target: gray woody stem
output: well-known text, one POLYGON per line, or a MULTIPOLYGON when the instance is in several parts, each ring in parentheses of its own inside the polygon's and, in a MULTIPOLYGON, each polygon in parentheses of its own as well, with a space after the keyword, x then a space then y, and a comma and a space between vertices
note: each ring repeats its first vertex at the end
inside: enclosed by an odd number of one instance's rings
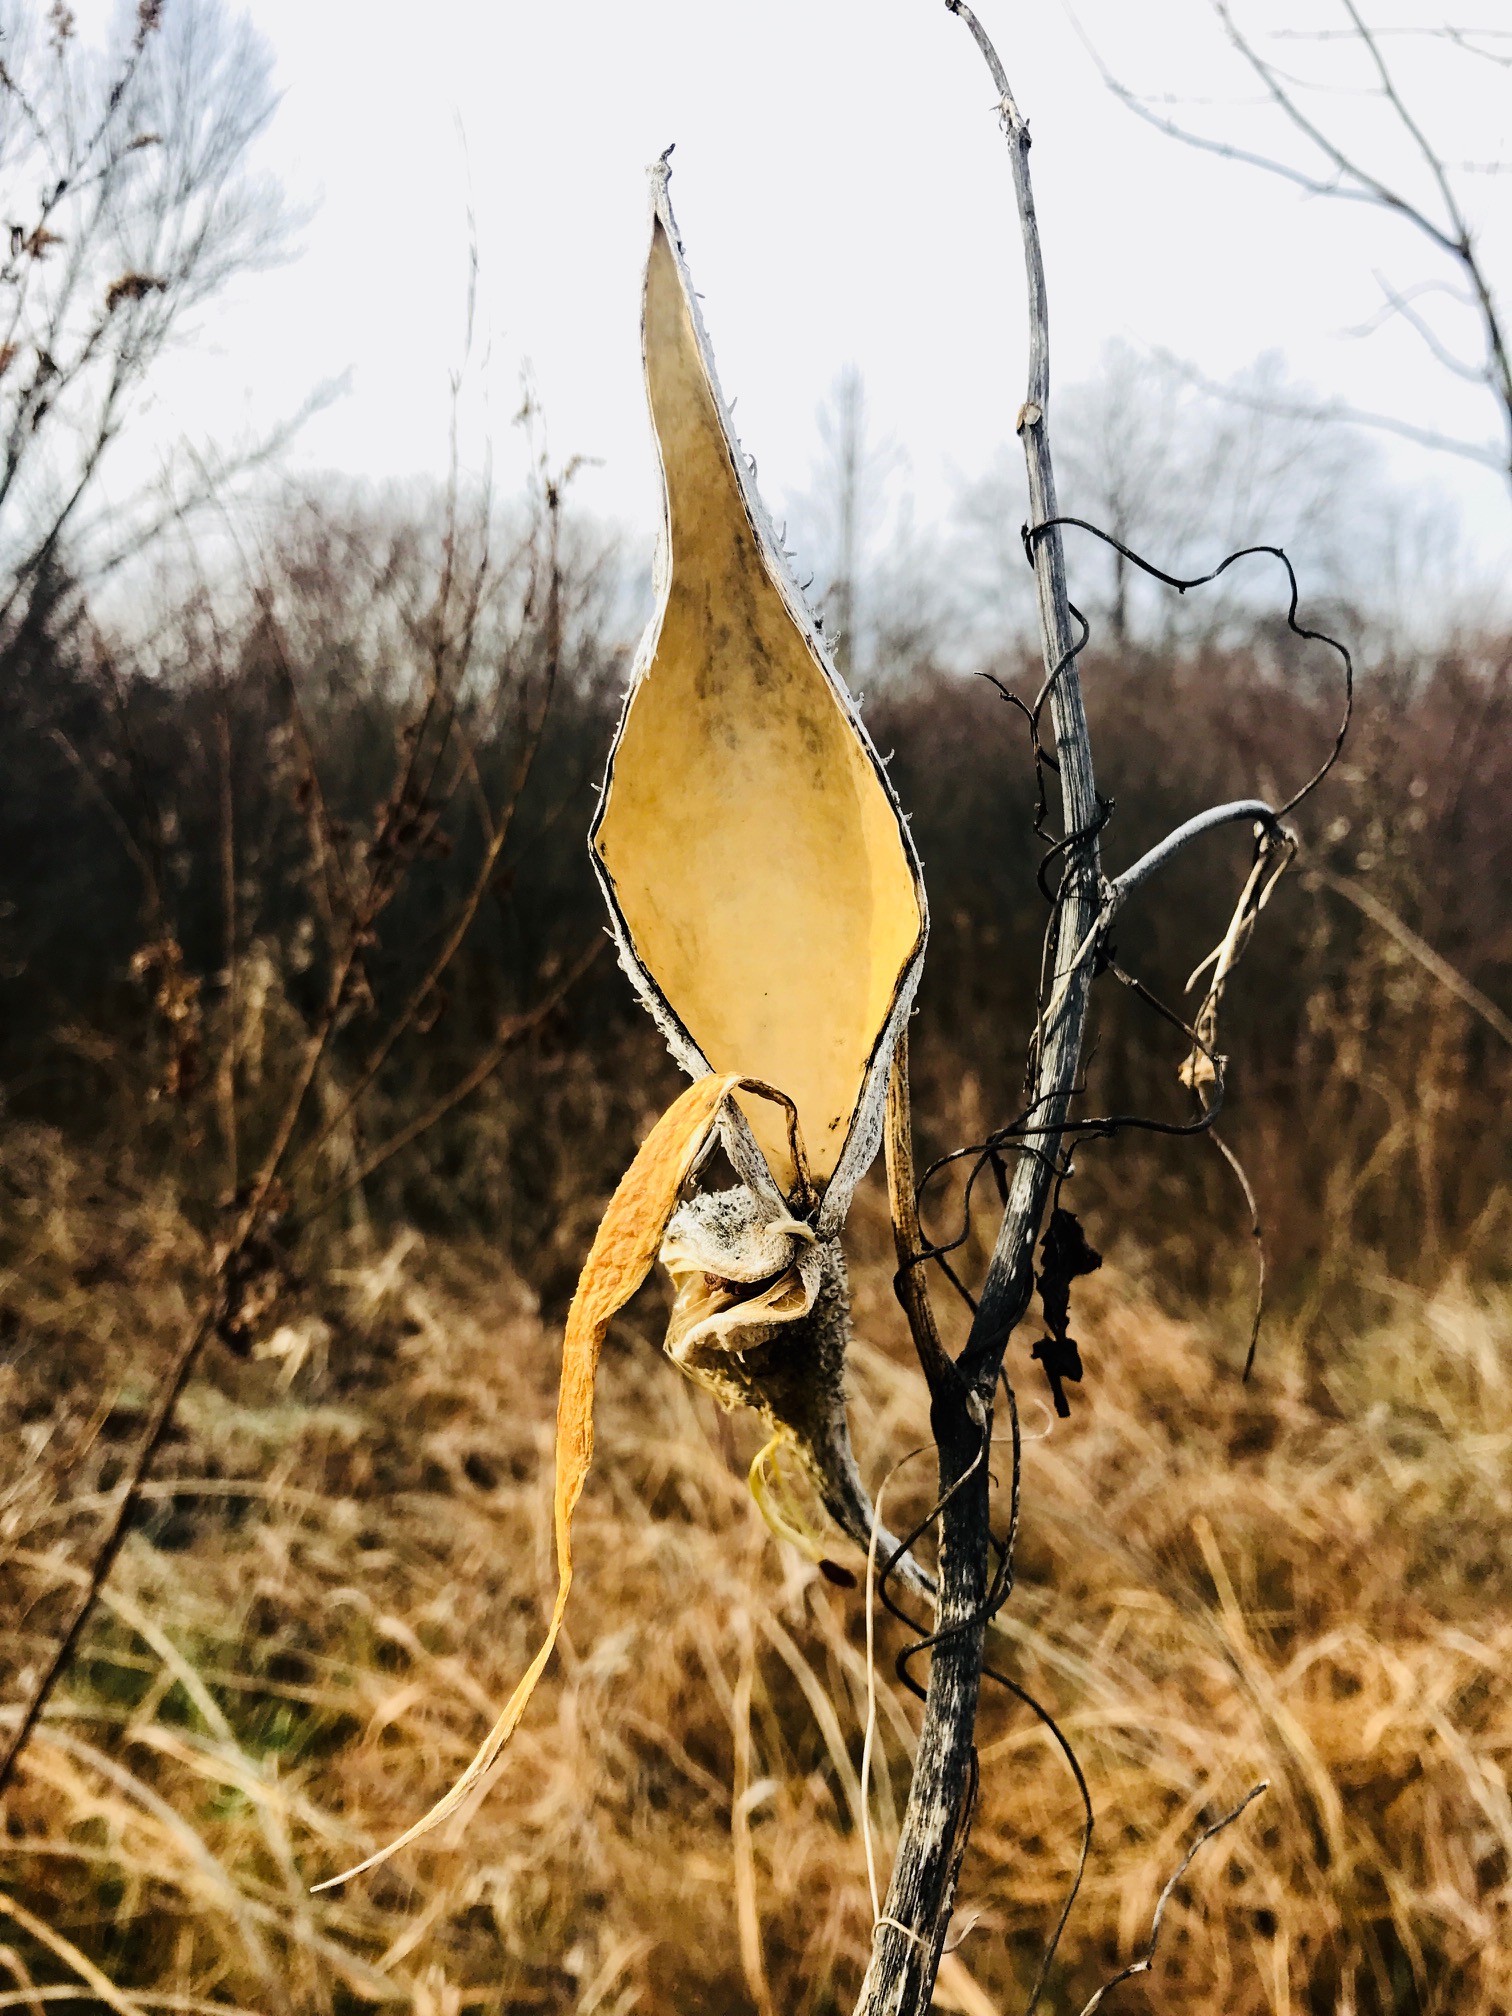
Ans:
POLYGON ((1129 897, 1195 840, 1216 829, 1242 821, 1258 824, 1275 840, 1286 833, 1273 811, 1262 800, 1231 801, 1194 816, 1172 831, 1112 882, 1103 882, 1101 907, 1069 961, 1059 961, 1056 984, 1041 1020, 1046 1027, 1057 1017, 1073 979, 1091 965, 1112 921, 1129 897))
MULTIPOLYGON (((969 1822, 976 1775, 974 1729, 981 1672, 990 1550, 988 1464, 983 1460, 1006 1343, 1031 1299, 1035 1240, 1047 1201, 1079 1061, 1093 961, 1077 954, 1098 920, 1104 898, 1096 834, 1100 813, 1073 643, 1059 528, 1052 525, 1033 544, 1042 650, 1062 786, 1064 831, 1085 836, 1068 850, 1057 921, 1052 1002, 1037 1055, 1034 1115, 1041 1132, 1020 1153, 989 1271, 968 1341, 950 1376, 931 1379, 932 1420, 939 1449, 941 1499, 937 1633, 918 1753, 890 1886, 857 2007, 857 2016, 922 2016, 929 2006, 969 1822)), ((1012 167, 1028 283, 1029 389, 1017 421, 1026 456, 1032 525, 1043 525, 1057 516, 1047 423, 1049 368, 1047 295, 1028 164, 1029 133, 992 44, 965 0, 945 0, 971 31, 993 75, 1012 167)))
POLYGON ((1240 800, 1217 806, 1193 817, 1176 828, 1110 884, 1106 893, 1104 916, 1108 921, 1133 892, 1196 839, 1225 825, 1243 822, 1259 824, 1278 838, 1281 830, 1275 814, 1267 804, 1258 800, 1240 800))

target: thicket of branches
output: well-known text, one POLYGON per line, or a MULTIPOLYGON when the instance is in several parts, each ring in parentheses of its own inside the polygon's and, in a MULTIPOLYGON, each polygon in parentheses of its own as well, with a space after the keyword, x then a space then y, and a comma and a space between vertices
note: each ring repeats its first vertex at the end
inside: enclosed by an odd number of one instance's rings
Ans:
MULTIPOLYGON (((489 569, 459 662, 457 634, 442 649, 457 718, 444 798, 417 808, 391 897, 371 919, 301 1126, 328 1135, 308 1204, 340 1151, 354 1168, 464 1081, 500 1029, 553 993, 553 1004, 469 1096, 359 1187, 361 1208, 507 1234, 513 1258, 555 1297, 570 1285, 579 1220, 616 1172, 673 1071, 607 958, 554 998, 558 980, 602 942, 598 900, 581 842, 628 660, 622 564, 610 544, 545 504, 455 515, 448 562, 445 499, 383 505, 334 496, 293 502, 269 543, 256 593, 189 596, 132 652, 114 653, 78 622, 37 630, 0 663, 13 730, 0 753, 5 1077, 13 1113, 98 1130, 169 1161, 203 1209, 228 1198, 227 1097, 240 1115, 242 1178, 267 1138, 284 1061, 320 1022, 339 950, 312 866, 312 805, 319 803, 333 854, 358 859, 384 817, 435 676, 439 585, 453 568, 456 626, 465 551, 489 569), (331 1132, 315 1113, 345 1106, 390 1024, 419 991, 424 998, 380 1061, 371 1095, 331 1132), (496 860, 477 805, 519 799, 496 860), (469 919, 442 974, 426 979, 463 912, 469 919)), ((1367 908, 1383 906, 1494 1002, 1512 993, 1512 835, 1508 829, 1512 647, 1495 635, 1467 637, 1368 675, 1349 761, 1308 809, 1305 853, 1227 1006, 1232 1136, 1253 1169, 1283 1293, 1314 1289, 1318 1264, 1364 1248, 1408 1272, 1497 1251, 1506 1148, 1482 1115, 1506 1082, 1509 1046, 1367 908)), ((881 685, 867 709, 928 863, 935 917, 915 1059, 921 1106, 945 1149, 1012 1115, 1018 1096, 1015 1032, 1032 1020, 1040 897, 1034 881, 1033 804, 1010 713, 990 683, 923 663, 881 685)), ((1260 620, 1243 637, 1089 650, 1084 663, 1122 846, 1133 859, 1186 806, 1269 789, 1327 736, 1333 702, 1307 657, 1260 620)), ((1086 1197, 1144 1191, 1136 1237, 1163 1245, 1181 1293, 1248 1267, 1244 1204, 1222 1164, 1202 1145, 1127 1134, 1079 1157, 1086 1197)), ((1118 926, 1120 959, 1180 1006, 1182 946, 1223 931, 1243 853, 1239 840, 1171 869, 1168 902, 1130 907, 1118 926)), ((1083 1111, 1183 1115, 1178 1034, 1123 995, 1098 1022, 1083 1111)), ((1010 683, 1023 669, 999 655, 990 669, 1010 683)))
POLYGON ((247 20, 228 16, 214 0, 174 8, 153 0, 118 10, 114 37, 101 47, 83 43, 72 10, 60 2, 46 9, 11 3, 0 9, 0 175, 8 239, 0 252, 0 637, 14 639, 86 578, 95 584, 151 547, 166 528, 224 506, 241 477, 262 466, 277 441, 167 455, 153 483, 100 488, 122 436, 136 425, 161 364, 231 280, 284 254, 295 221, 277 184, 257 168, 254 149, 276 106, 268 51, 247 20))

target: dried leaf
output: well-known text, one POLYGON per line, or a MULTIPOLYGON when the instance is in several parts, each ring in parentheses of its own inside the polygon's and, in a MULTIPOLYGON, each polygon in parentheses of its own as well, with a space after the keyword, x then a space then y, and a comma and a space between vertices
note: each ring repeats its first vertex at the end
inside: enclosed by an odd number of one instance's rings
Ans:
POLYGON ((111 282, 106 291, 106 311, 108 315, 124 302, 137 302, 156 292, 165 292, 168 284, 165 278, 129 271, 111 282))
POLYGON ((1031 1356, 1041 1363, 1052 1391, 1057 1416, 1069 1418, 1070 1408, 1063 1389, 1063 1380, 1080 1381, 1084 1374, 1077 1341, 1069 1335, 1071 1285, 1073 1281, 1100 1269, 1103 1257, 1091 1246, 1076 1215, 1055 1205, 1040 1245, 1042 1264, 1038 1277, 1038 1286, 1049 1335, 1034 1345, 1031 1356))
POLYGON ((730 1094, 742 1083, 737 1077, 708 1075, 692 1084, 654 1125, 617 1188, 596 1233, 567 1318, 557 1416, 555 1506, 555 1539, 559 1582, 546 1638, 481 1746, 458 1781, 429 1812, 385 1848, 316 1889, 328 1889, 377 1866, 439 1825, 485 1780, 517 1726, 555 1647, 571 1587, 573 1569, 571 1522, 591 1465, 594 1445, 593 1400, 597 1365, 610 1320, 638 1289, 653 1264, 682 1187, 696 1163, 730 1094))

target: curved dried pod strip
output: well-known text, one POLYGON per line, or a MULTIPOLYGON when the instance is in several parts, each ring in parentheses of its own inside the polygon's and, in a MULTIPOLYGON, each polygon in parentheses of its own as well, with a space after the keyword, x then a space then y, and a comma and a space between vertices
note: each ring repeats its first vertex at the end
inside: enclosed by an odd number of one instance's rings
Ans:
POLYGON ((711 1140, 727 1101, 743 1081, 734 1075, 708 1075, 687 1088, 653 1127, 612 1196, 582 1270, 565 1326, 556 1431, 555 1530, 558 1588, 545 1639, 485 1740, 456 1784, 418 1821, 376 1854, 315 1888, 325 1890, 384 1863, 401 1848, 429 1833, 485 1783, 521 1718, 559 1636, 573 1577, 572 1519, 591 1466, 594 1447, 593 1400, 596 1371, 608 1324, 644 1281, 652 1266, 682 1189, 711 1140))

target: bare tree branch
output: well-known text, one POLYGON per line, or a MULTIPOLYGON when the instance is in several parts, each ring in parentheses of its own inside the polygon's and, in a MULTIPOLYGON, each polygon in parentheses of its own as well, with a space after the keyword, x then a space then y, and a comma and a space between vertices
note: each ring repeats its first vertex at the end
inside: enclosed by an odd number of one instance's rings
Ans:
POLYGON ((63 1670, 67 1667, 102 1585, 107 1580, 127 1534, 138 1491, 162 1443, 189 1378, 214 1327, 215 1309, 213 1302, 182 1339, 162 1379, 147 1422, 114 1493, 104 1535, 60 1635, 42 1663, 0 1757, 0 1794, 4 1791, 63 1670))
POLYGON ((1121 1970, 1095 1992, 1081 2011, 1081 2016, 1092 2016, 1110 1992, 1125 1981, 1151 1971, 1166 1906, 1176 1887, 1197 1855, 1205 1845, 1237 1820, 1258 1797, 1268 1790, 1269 1781, 1261 1781, 1231 1810, 1201 1833, 1160 1891, 1152 1917, 1149 1940, 1145 1951, 1138 1959, 1121 1970))
POLYGON ((1498 444, 1472 442, 1383 413, 1357 407, 1336 398, 1315 404, 1262 397, 1212 381, 1189 363, 1160 352, 1192 384, 1217 399, 1263 415, 1298 421, 1334 420, 1387 432, 1434 450, 1454 455, 1504 473, 1506 460, 1498 444))
POLYGON ((1130 895, 1195 840, 1226 825, 1243 822, 1253 822, 1272 830, 1277 828, 1276 814, 1262 800, 1242 800, 1221 805, 1194 816, 1175 829, 1108 885, 1103 911, 1104 920, 1109 921, 1130 895))
POLYGON ((1383 293, 1385 308, 1377 323, 1394 315, 1406 322, 1420 338, 1438 363, 1454 375, 1471 384, 1484 384, 1484 368, 1467 362, 1451 351, 1413 304, 1413 295, 1425 291, 1427 287, 1398 291, 1378 272, 1375 277, 1383 293))
POLYGON ((884 1139, 886 1172, 898 1270, 894 1278, 895 1291, 906 1316, 920 1364, 932 1394, 947 1389, 954 1370, 941 1342, 923 1267, 925 1249, 919 1224, 911 1123, 907 1026, 896 1043, 888 1087, 884 1139))
POLYGON ((353 1190, 397 1154, 421 1137, 487 1081, 516 1042, 540 1026, 591 968, 608 941, 598 937, 529 1010, 502 1023, 493 1041, 463 1078, 413 1120, 368 1155, 335 1186, 300 1215, 301 1224, 315 1218, 353 1190))
POLYGON ((8 192, 9 240, 0 262, 0 639, 12 630, 64 550, 75 574, 138 549, 162 518, 147 493, 114 497, 109 517, 89 527, 87 506, 137 395, 192 316, 236 275, 281 256, 293 221, 275 184, 252 173, 248 159, 275 106, 268 54, 250 25, 227 18, 217 0, 187 0, 170 10, 142 8, 104 65, 64 26, 43 49, 34 32, 18 33, 0 70, 0 115, 13 106, 20 118, 0 120, 0 183, 8 192))
MULTIPOLYGON (((1262 54, 1237 21, 1231 0, 1210 0, 1230 46, 1258 80, 1277 113, 1321 156, 1325 173, 1195 131, 1162 113, 1112 74, 1094 49, 1091 53, 1107 85, 1127 108, 1158 130, 1193 147, 1273 174, 1311 195, 1367 204, 1398 217, 1460 271, 1480 327, 1484 355, 1478 365, 1467 365, 1408 304, 1413 293, 1387 289, 1388 307, 1409 321, 1442 367, 1483 387, 1497 404, 1503 436, 1499 446, 1482 448, 1390 416, 1331 406, 1320 411, 1390 431, 1420 444, 1491 465, 1512 486, 1512 346, 1505 315, 1453 179, 1449 159, 1412 110, 1382 49, 1382 33, 1366 20, 1357 0, 1339 0, 1350 26, 1338 30, 1304 31, 1307 36, 1351 42, 1363 52, 1374 80, 1373 92, 1389 107, 1401 134, 1424 168, 1442 214, 1437 215, 1405 193, 1397 181, 1350 150, 1298 100, 1298 84, 1262 54)), ((1472 45, 1467 30, 1444 29, 1444 36, 1458 48, 1500 63, 1512 60, 1472 45)))
POLYGON ((1512 31, 1492 28, 1464 29, 1447 24, 1441 32, 1444 38, 1466 53, 1504 68, 1512 68, 1512 52, 1504 53, 1479 46, 1479 40, 1498 40, 1512 43, 1512 31))
POLYGON ((1311 869, 1308 879, 1344 898, 1406 950, 1442 987, 1469 1008, 1504 1041, 1512 1045, 1512 1020, 1385 904, 1357 882, 1322 868, 1311 869))
POLYGON ((1051 1188, 1081 1052, 1092 961, 1075 957, 1101 905, 1098 835, 1102 817, 1076 663, 1048 433, 1049 353, 1047 297, 1029 167, 1029 133, 997 53, 966 0, 945 0, 974 37, 994 81, 1012 168, 1027 279, 1030 349, 1027 394, 1016 423, 1027 461, 1032 527, 1048 528, 1032 544, 1044 665, 1062 787, 1066 862, 1054 920, 1053 978, 1064 994, 1039 1046, 1035 1093, 1043 1129, 1034 1145, 1021 1148, 989 1270, 967 1343, 931 1406, 940 1462, 939 1588, 927 1700, 909 1796, 888 1893, 857 2007, 858 2016, 917 2016, 929 2005, 969 1823, 975 1780, 974 1728, 989 1610, 989 1478, 986 1463, 994 1398, 1008 1338, 1027 1307, 1033 1287, 1034 1244, 1051 1188))

